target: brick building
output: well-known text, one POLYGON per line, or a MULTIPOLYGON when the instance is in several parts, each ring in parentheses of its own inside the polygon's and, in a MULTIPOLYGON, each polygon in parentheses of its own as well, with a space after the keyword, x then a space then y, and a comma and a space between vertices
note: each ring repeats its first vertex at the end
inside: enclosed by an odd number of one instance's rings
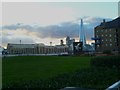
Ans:
POLYGON ((106 50, 109 50, 113 52, 119 52, 120 54, 120 17, 117 18, 111 21, 107 22, 104 20, 103 21, 100 25, 96 26, 94 30, 94 36, 96 37, 92 38, 95 40, 95 48, 96 52, 102 52, 106 50))

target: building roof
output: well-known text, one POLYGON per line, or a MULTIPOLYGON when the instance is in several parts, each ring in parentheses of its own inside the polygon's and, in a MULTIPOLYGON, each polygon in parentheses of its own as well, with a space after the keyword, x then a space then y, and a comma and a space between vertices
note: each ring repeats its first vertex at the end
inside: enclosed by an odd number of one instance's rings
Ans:
POLYGON ((111 21, 107 22, 103 22, 98 26, 97 27, 110 28, 120 28, 120 15, 119 17, 111 21))
POLYGON ((34 48, 35 46, 35 44, 14 44, 8 43, 9 48, 10 47, 19 48, 34 48))
POLYGON ((39 47, 54 48, 52 47, 63 48, 68 47, 66 46, 46 46, 43 44, 16 44, 8 43, 8 47, 21 48, 34 48, 38 46, 39 47))

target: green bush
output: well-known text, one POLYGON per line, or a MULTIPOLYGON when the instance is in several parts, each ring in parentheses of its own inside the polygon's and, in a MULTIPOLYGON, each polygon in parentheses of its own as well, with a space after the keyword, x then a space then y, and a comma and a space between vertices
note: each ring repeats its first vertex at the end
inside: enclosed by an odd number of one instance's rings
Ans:
POLYGON ((120 56, 99 56, 97 57, 93 57, 91 60, 91 66, 100 67, 109 67, 110 68, 115 67, 120 68, 120 56))
POLYGON ((105 50, 104 49, 103 54, 112 54, 111 50, 105 50))

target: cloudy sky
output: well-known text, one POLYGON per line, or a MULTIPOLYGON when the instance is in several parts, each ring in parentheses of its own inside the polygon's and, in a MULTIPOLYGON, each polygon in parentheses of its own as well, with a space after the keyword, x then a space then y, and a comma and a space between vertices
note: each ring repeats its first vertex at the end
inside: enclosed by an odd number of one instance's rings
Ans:
POLYGON ((0 29, 2 29, 2 42, 3 46, 6 46, 8 42, 9 43, 19 43, 20 39, 22 42, 23 43, 43 43, 49 45, 50 41, 51 43, 52 41, 53 45, 59 44, 59 43, 61 39, 65 40, 65 36, 69 36, 76 39, 77 42, 78 38, 78 35, 80 27, 80 19, 82 18, 84 22, 84 28, 86 35, 88 41, 90 41, 93 36, 94 33, 93 32, 95 26, 99 25, 102 21, 104 19, 106 19, 106 21, 109 21, 117 17, 118 15, 118 3, 116 2, 55 2, 57 3, 53 2, 3 2, 2 5, 2 20, 0 20, 0 29))

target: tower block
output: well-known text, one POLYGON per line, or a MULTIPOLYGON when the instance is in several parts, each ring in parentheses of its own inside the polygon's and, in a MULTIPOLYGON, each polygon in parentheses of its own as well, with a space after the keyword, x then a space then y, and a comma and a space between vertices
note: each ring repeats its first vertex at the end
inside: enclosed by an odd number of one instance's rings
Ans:
POLYGON ((79 31, 79 41, 82 42, 83 42, 83 47, 86 43, 86 39, 84 29, 83 24, 83 20, 81 18, 81 23, 79 31))

